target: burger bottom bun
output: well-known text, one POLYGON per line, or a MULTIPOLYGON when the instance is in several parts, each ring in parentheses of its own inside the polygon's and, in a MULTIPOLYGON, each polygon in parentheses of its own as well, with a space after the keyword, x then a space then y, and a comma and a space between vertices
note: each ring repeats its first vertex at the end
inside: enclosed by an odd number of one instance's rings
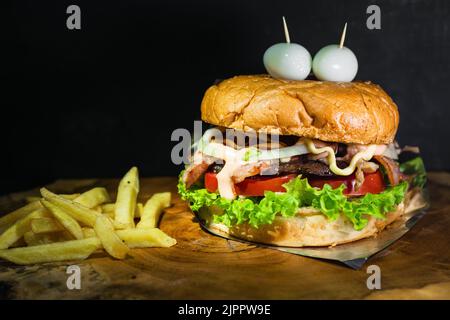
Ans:
POLYGON ((367 216, 368 222, 366 227, 358 231, 353 228, 353 224, 346 218, 342 215, 334 221, 331 221, 319 211, 311 208, 301 208, 295 217, 288 218, 277 216, 272 224, 268 225, 263 225, 256 229, 252 227, 247 223, 243 223, 229 228, 222 224, 213 223, 211 218, 217 208, 202 208, 199 213, 199 218, 204 220, 209 230, 217 231, 222 234, 228 234, 236 238, 248 241, 271 245, 293 247, 304 247, 331 246, 346 243, 373 236, 384 229, 388 225, 397 220, 406 212, 411 211, 409 204, 413 193, 409 191, 403 202, 398 205, 396 210, 388 213, 385 220, 377 219, 371 216, 367 216))

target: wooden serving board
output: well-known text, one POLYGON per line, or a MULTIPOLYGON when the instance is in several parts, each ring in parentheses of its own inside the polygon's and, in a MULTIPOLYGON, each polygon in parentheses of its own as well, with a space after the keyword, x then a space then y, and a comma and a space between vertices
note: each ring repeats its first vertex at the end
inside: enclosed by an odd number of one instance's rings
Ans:
MULTIPOLYGON (((27 266, 17 266, 0 260, 0 299, 340 299, 439 298, 450 299, 450 173, 430 173, 429 189, 431 198, 431 207, 427 215, 420 220, 414 228, 398 241, 368 261, 365 267, 375 263, 381 270, 381 290, 368 290, 366 283, 368 276, 365 269, 353 270, 339 264, 300 256, 216 237, 202 230, 188 207, 176 194, 176 178, 149 178, 141 180, 140 200, 144 201, 155 192, 172 191, 174 205, 167 210, 161 221, 161 229, 178 240, 178 244, 171 248, 132 249, 129 257, 123 261, 115 260, 106 254, 98 253, 84 261, 27 266), (66 284, 67 278, 66 267, 74 263, 81 268, 81 290, 68 290, 66 284)), ((95 186, 105 186, 114 198, 119 180, 62 180, 48 186, 51 191, 62 193, 80 192, 95 186)), ((26 196, 39 195, 37 190, 13 194, 0 198, 0 213, 8 212, 22 205, 26 196)))

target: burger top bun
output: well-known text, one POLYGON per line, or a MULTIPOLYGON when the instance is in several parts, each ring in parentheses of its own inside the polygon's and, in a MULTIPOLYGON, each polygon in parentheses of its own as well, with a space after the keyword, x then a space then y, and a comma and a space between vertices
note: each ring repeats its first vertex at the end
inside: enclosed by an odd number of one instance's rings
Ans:
POLYGON ((210 87, 205 94, 201 106, 202 120, 215 125, 245 131, 254 131, 285 135, 295 135, 327 141, 347 143, 370 144, 387 144, 393 141, 398 127, 399 117, 397 106, 380 86, 367 82, 328 82, 308 80, 302 81, 289 81, 275 79, 267 75, 249 75, 230 78, 210 87))

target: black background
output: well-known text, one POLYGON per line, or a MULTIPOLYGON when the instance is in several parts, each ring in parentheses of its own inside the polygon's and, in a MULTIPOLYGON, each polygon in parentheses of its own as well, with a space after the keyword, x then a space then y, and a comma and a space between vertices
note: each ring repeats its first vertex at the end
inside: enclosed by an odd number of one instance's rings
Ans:
POLYGON ((132 165, 138 165, 143 176, 176 175, 180 168, 171 163, 170 152, 175 143, 169 141, 172 131, 180 126, 192 130, 193 120, 200 118, 199 107, 203 93, 214 80, 240 74, 263 73, 262 55, 271 44, 284 41, 281 20, 282 14, 287 17, 292 42, 302 43, 313 55, 324 45, 338 42, 343 24, 349 22, 346 45, 357 54, 360 68, 356 79, 370 80, 381 85, 395 100, 400 110, 401 118, 398 140, 400 144, 420 145, 428 170, 450 170, 450 149, 447 140, 450 134, 448 97, 450 86, 450 2, 444 0, 364 1, 279 1, 208 0, 196 1, 150 1, 146 0, 98 1, 29 1, 17 0, 10 4, 3 22, 7 31, 2 43, 2 51, 8 55, 3 59, 1 76, 4 80, 1 108, 2 115, 0 129, 1 142, 0 193, 35 187, 58 178, 119 177, 132 165), (71 3, 81 6, 81 30, 67 30, 66 25, 66 9, 71 3), (366 26, 366 7, 375 3, 381 7, 381 30, 368 30, 366 26))

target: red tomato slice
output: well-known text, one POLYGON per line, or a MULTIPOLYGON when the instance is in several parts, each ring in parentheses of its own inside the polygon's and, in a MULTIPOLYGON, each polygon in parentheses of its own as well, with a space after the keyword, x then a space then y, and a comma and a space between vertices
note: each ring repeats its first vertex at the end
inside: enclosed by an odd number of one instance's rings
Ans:
POLYGON ((385 189, 385 186, 382 175, 380 171, 377 171, 374 173, 365 174, 365 179, 361 187, 356 191, 355 188, 355 179, 354 175, 339 177, 335 177, 326 179, 313 179, 309 180, 310 185, 318 188, 322 188, 324 184, 329 184, 333 188, 338 188, 342 184, 346 185, 346 188, 343 193, 349 196, 361 196, 367 193, 377 194, 381 192, 385 189))
MULTIPOLYGON (((348 187, 344 190, 344 194, 351 196, 361 196, 367 193, 377 194, 381 192, 386 188, 381 174, 378 170, 377 172, 368 174, 365 175, 365 181, 358 191, 354 190, 355 180, 354 175, 342 177, 338 177, 319 179, 309 179, 310 186, 322 188, 324 184, 328 184, 333 188, 338 188, 342 183, 348 187)), ((298 175, 292 174, 273 177, 267 176, 256 176, 248 178, 241 182, 235 185, 235 190, 238 195, 249 196, 263 196, 265 191, 282 192, 286 191, 282 185, 296 177, 298 175)), ((211 172, 205 173, 205 188, 210 192, 216 192, 218 188, 218 184, 216 174, 211 172)))
POLYGON ((205 175, 204 179, 205 187, 209 192, 216 192, 218 188, 218 182, 216 177, 216 173, 211 172, 207 172, 205 175))
MULTIPOLYGON (((272 177, 273 176, 256 176, 248 178, 241 182, 235 185, 235 190, 238 195, 251 196, 263 196, 265 191, 282 192, 286 191, 282 185, 286 183, 298 175, 293 174, 288 175, 272 177)), ((210 192, 215 192, 218 188, 218 184, 216 174, 211 172, 205 173, 205 188, 210 192)))
POLYGON ((245 180, 235 185, 235 188, 238 195, 253 196, 263 196, 265 191, 282 192, 286 192, 286 189, 282 185, 288 182, 293 179, 298 175, 292 174, 290 175, 271 177, 257 176, 245 179, 245 180))

